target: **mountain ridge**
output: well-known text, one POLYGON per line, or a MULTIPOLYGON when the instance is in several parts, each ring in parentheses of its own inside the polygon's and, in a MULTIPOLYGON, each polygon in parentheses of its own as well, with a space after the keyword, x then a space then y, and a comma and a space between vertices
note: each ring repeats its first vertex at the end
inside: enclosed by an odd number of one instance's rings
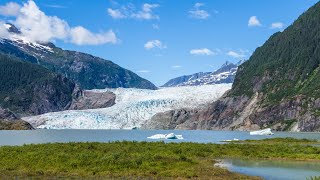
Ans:
POLYGON ((171 79, 168 82, 161 86, 162 87, 168 87, 189 86, 195 86, 211 84, 232 83, 235 77, 235 74, 237 70, 237 66, 241 64, 242 62, 243 61, 239 61, 239 62, 235 64, 228 61, 226 61, 219 69, 212 72, 201 72, 189 75, 186 75, 171 79))
POLYGON ((153 89, 157 89, 157 87, 149 81, 141 77, 129 70, 123 68, 109 60, 107 60, 85 53, 74 51, 64 50, 56 46, 52 43, 37 43, 28 41, 21 36, 18 29, 13 24, 8 24, 7 28, 11 33, 10 39, 2 39, 0 42, 0 53, 6 54, 17 57, 32 63, 38 64, 52 71, 63 75, 78 84, 83 89, 94 89, 115 88, 119 87, 130 88, 153 89))

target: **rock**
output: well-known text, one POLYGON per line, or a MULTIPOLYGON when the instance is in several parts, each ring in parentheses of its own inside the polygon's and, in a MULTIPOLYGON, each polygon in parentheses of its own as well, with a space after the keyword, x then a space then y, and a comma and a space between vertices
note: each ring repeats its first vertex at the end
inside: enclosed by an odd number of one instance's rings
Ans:
POLYGON ((0 118, 0 130, 32 130, 34 129, 28 122, 21 120, 10 121, 6 120, 1 120, 0 118))
POLYGON ((0 130, 30 130, 34 129, 28 122, 18 119, 11 111, 7 109, 2 109, 4 108, 0 107, 0 130))
POLYGON ((105 92, 98 92, 83 90, 78 93, 72 102, 71 106, 68 108, 71 110, 79 110, 90 109, 105 108, 113 106, 115 103, 116 95, 113 93, 109 91, 105 92))

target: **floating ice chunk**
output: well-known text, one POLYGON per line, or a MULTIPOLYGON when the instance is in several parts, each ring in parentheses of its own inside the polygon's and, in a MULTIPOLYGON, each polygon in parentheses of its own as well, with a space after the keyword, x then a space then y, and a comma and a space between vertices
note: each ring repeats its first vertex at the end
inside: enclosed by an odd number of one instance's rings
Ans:
POLYGON ((260 131, 254 131, 250 132, 250 135, 273 135, 274 133, 273 134, 270 128, 266 128, 268 129, 258 130, 260 131))
POLYGON ((174 133, 171 133, 167 134, 156 134, 152 136, 146 138, 151 139, 183 139, 183 136, 181 135, 175 135, 174 133))

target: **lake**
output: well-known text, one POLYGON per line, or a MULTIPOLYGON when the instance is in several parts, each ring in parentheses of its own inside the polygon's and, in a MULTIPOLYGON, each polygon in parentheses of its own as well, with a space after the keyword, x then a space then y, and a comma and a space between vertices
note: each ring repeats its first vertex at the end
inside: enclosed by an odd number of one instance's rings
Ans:
POLYGON ((320 162, 291 161, 269 160, 249 160, 231 159, 227 159, 229 160, 224 160, 218 165, 226 168, 233 172, 236 172, 253 176, 258 176, 264 179, 269 180, 305 180, 311 177, 320 176, 320 162))
POLYGON ((69 142, 99 142, 122 141, 160 141, 156 140, 148 139, 146 138, 155 134, 167 134, 172 132, 179 135, 182 135, 184 139, 182 140, 164 140, 167 142, 185 142, 208 143, 219 143, 223 140, 232 139, 236 138, 241 140, 252 139, 260 139, 282 137, 304 138, 309 139, 320 139, 320 133, 302 133, 280 132, 275 132, 275 135, 271 136, 253 136, 249 135, 249 132, 233 131, 206 131, 196 130, 192 131, 186 130, 120 130, 46 130, 42 130, 22 131, 0 131, 0 146, 7 145, 39 144, 40 143, 69 142))

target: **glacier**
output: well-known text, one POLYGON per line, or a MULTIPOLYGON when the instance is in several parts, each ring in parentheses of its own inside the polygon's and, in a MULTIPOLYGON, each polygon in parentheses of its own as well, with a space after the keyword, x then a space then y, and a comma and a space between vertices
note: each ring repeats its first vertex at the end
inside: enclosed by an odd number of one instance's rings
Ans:
POLYGON ((116 104, 107 108, 83 110, 68 110, 66 111, 49 113, 35 116, 21 118, 31 124, 36 128, 45 129, 126 129, 139 128, 147 122, 154 115, 158 113, 168 111, 173 109, 188 108, 200 108, 220 98, 227 90, 231 89, 232 84, 218 84, 214 85, 189 86, 162 88, 156 90, 152 90, 129 88, 124 88, 93 90, 89 91, 100 92, 112 91, 116 96, 116 104))

